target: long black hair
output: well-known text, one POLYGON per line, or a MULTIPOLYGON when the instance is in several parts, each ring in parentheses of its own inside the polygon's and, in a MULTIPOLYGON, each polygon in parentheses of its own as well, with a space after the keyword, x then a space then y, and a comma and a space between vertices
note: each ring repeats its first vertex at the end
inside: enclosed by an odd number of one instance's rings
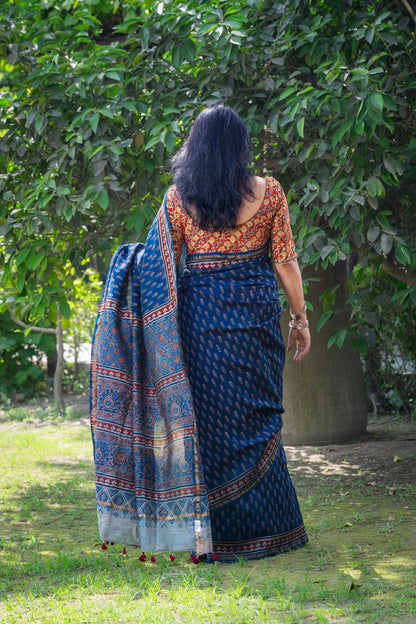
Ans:
POLYGON ((196 211, 196 220, 200 228, 219 230, 229 227, 235 227, 237 214, 245 198, 256 199, 249 183, 254 173, 247 167, 253 156, 253 149, 246 126, 239 116, 230 107, 221 104, 207 108, 197 117, 187 140, 179 152, 172 158, 172 168, 174 172, 174 180, 187 212, 192 205, 196 211))

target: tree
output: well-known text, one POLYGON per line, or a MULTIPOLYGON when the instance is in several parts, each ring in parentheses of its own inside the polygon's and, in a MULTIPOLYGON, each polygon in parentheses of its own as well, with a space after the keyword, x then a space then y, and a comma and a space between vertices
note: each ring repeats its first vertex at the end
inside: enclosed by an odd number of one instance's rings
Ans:
MULTIPOLYGON (((256 143, 256 167, 278 177, 289 194, 301 262, 318 270, 345 261, 351 252, 395 276, 408 306, 416 303, 414 215, 413 205, 415 172, 415 18, 407 2, 377 0, 367 3, 290 0, 280 3, 259 0, 198 2, 137 0, 78 3, 67 0, 60 6, 37 1, 10 4, 1 25, 2 76, 0 140, 3 245, 0 251, 7 294, 5 306, 13 307, 18 317, 37 324, 45 317, 56 324, 59 311, 69 318, 68 298, 73 289, 72 266, 77 272, 83 258, 96 254, 104 256, 123 238, 143 236, 168 183, 167 161, 188 130, 189 124, 204 105, 225 100, 243 116, 256 143)), ((340 330, 335 341, 341 347, 352 337, 363 351, 366 347, 365 336, 340 330)))

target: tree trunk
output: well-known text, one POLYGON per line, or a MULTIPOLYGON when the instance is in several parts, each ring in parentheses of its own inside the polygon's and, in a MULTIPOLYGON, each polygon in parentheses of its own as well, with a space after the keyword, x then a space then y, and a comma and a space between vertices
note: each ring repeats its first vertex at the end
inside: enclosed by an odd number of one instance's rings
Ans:
POLYGON ((58 315, 56 327, 57 361, 54 376, 54 398, 59 414, 65 414, 65 407, 62 386, 62 382, 64 363, 64 343, 63 339, 62 316, 58 309, 58 315))
MULTIPOLYGON (((343 289, 336 302, 336 308, 344 310, 334 317, 317 334, 316 325, 323 311, 319 298, 323 291, 340 283, 344 284, 347 276, 345 262, 338 262, 335 266, 319 273, 320 282, 311 282, 306 298, 313 304, 313 312, 308 313, 311 329, 311 350, 307 357, 299 363, 293 362, 293 352, 287 353, 283 377, 283 403, 285 410, 283 418, 283 437, 285 444, 327 444, 344 441, 360 435, 365 431, 367 422, 367 405, 365 387, 359 354, 348 345, 340 349, 335 345, 327 349, 327 341, 334 332, 347 326, 349 322, 349 314, 345 307, 345 289, 343 289)), ((282 329, 285 337, 288 326, 289 316, 287 312, 282 315, 282 329)))

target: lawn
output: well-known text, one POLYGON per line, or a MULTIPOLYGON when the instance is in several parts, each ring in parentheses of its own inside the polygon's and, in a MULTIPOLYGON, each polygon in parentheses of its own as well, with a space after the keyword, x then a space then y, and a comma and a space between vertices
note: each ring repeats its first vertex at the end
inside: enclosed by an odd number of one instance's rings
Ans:
POLYGON ((15 623, 181 623, 201 623, 236 624, 269 622, 284 623, 414 623, 416 619, 416 499, 416 423, 398 423, 398 429, 389 422, 357 443, 314 449, 310 447, 288 448, 288 458, 310 539, 308 546, 297 551, 261 561, 230 564, 193 564, 186 553, 178 553, 173 563, 167 553, 155 553, 156 562, 139 562, 140 551, 130 547, 124 556, 119 545, 101 551, 97 530, 94 494, 94 473, 89 425, 75 410, 67 420, 58 420, 49 409, 10 408, 2 413, 0 427, 0 622, 15 623))

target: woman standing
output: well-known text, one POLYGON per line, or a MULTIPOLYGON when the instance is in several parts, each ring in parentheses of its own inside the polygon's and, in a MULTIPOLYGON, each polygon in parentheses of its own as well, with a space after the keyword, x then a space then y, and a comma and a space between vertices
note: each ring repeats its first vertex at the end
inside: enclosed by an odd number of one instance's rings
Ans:
MULTIPOLYGON (((146 347, 127 366, 136 370, 136 386, 153 388, 157 397, 149 408, 148 390, 138 400, 133 390, 133 415, 120 417, 121 412, 128 414, 127 398, 123 406, 105 408, 105 401, 114 403, 114 366, 110 374, 100 367, 100 346, 109 338, 97 329, 94 349, 92 418, 95 443, 98 512, 107 519, 100 524, 102 539, 141 545, 143 550, 186 549, 190 543, 186 538, 160 538, 171 528, 171 535, 188 534, 192 517, 195 529, 197 555, 206 553, 221 561, 261 558, 303 546, 308 541, 281 441, 282 413, 282 374, 285 352, 280 326, 281 309, 273 267, 277 271, 292 312, 287 350, 296 346, 294 359, 299 362, 310 350, 310 338, 301 278, 296 258, 285 195, 276 179, 257 177, 247 168, 253 154, 247 130, 239 116, 227 106, 219 105, 204 110, 196 120, 186 143, 173 161, 175 185, 171 187, 138 262, 141 297, 139 322, 134 320, 138 313, 133 307, 133 326, 144 327, 144 333, 127 345, 126 353, 138 342, 146 347), (170 261, 179 266, 184 249, 186 258, 174 295, 168 278, 166 296, 146 309, 151 294, 171 272, 170 261), (125 518, 139 525, 139 530, 120 531, 120 508, 125 518), (170 228, 171 243, 164 244, 163 214, 170 228), (122 432, 116 439, 107 434, 113 424, 122 432), (122 459, 118 476, 113 474, 116 456, 122 459), (122 489, 124 498, 120 507, 113 503, 122 489), (189 435, 189 408, 192 412, 193 438, 189 435), (184 482, 193 484, 187 489, 188 503, 184 500, 184 482), (163 492, 164 512, 158 505, 161 497, 154 492, 163 492), (130 465, 122 460, 130 454, 135 459, 130 465), (127 505, 126 492, 136 490, 127 505), (158 537, 148 539, 147 526, 158 537), (179 383, 179 369, 174 366, 183 366, 183 377, 179 383), (113 491, 108 484, 108 477, 113 477, 113 491), (179 339, 175 348, 176 326, 179 339), (100 443, 99 432, 106 432, 100 443), (133 438, 131 449, 126 439, 133 438)), ((116 325, 126 308, 125 287, 101 308, 114 311, 116 299, 120 303, 116 325)), ((104 321, 107 329, 113 321, 104 321)))

